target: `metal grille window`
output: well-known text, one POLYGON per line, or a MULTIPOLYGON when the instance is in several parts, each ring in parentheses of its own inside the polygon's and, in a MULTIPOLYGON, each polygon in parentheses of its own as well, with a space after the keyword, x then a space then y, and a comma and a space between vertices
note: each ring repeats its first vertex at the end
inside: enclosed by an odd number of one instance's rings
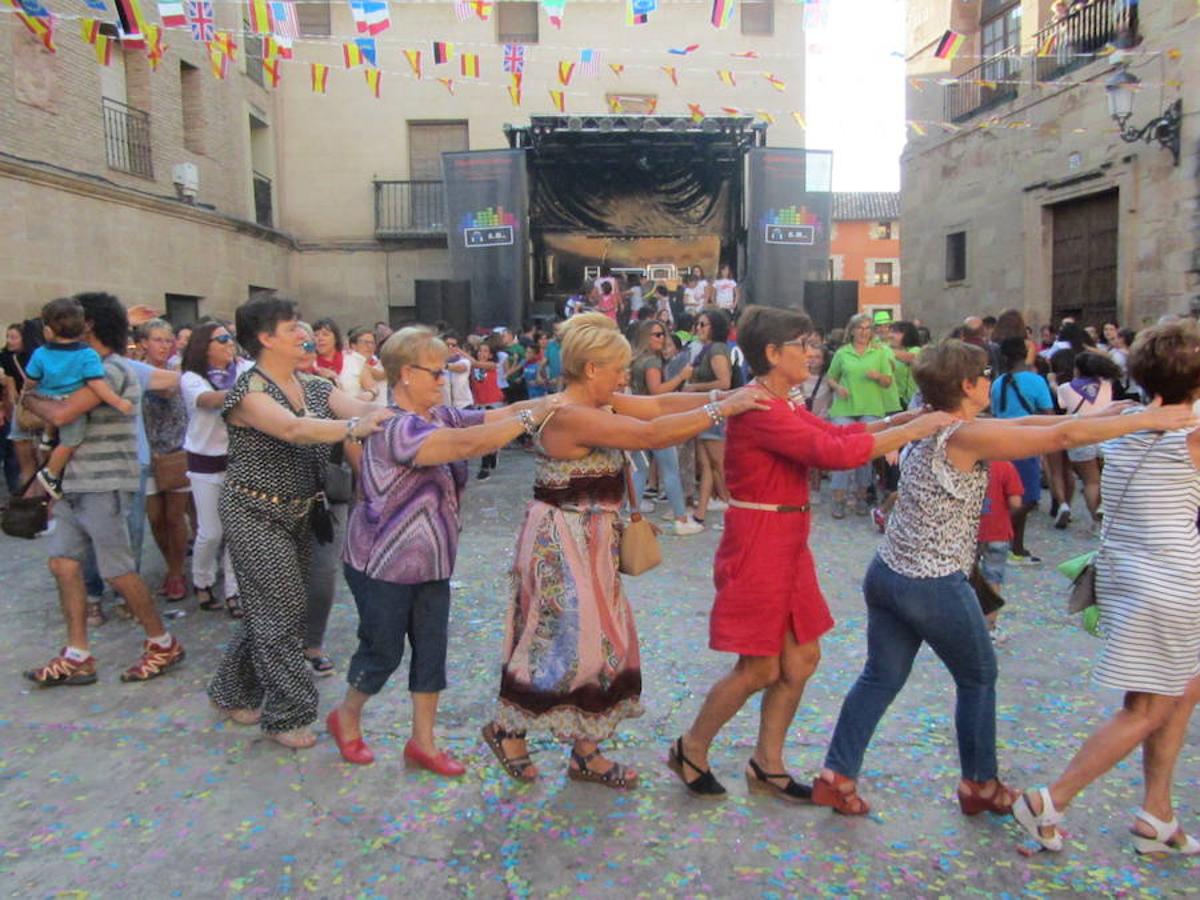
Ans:
POLYGON ((106 97, 101 100, 107 164, 110 168, 153 180, 149 114, 106 97))
POLYGON ((249 21, 243 20, 243 33, 246 37, 245 44, 245 70, 248 77, 260 86, 265 86, 262 53, 262 42, 260 38, 251 32, 249 21))
POLYGON ((538 3, 512 0, 495 4, 497 27, 497 42, 504 43, 537 44, 539 38, 538 3))

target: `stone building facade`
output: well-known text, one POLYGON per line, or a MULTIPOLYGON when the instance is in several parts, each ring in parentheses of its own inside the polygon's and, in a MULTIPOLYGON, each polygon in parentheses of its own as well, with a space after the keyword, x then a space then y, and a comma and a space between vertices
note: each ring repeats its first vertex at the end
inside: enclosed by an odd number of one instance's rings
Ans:
POLYGON ((909 0, 907 28, 907 109, 909 140, 902 158, 902 212, 905 313, 944 331, 968 315, 1018 307, 1034 325, 1072 315, 1090 322, 1112 319, 1135 327, 1167 313, 1183 313, 1200 305, 1200 11, 1192 0, 1088 0, 1058 3, 1041 0, 909 0), (1179 163, 1157 142, 1126 143, 1109 113, 1105 83, 1124 67, 1142 81, 1128 125, 1140 127, 1181 100, 1182 128, 1179 163), (936 49, 947 29, 966 38, 953 60, 937 58, 936 49))
MULTIPOLYGON (((47 0, 52 11, 61 14, 56 53, 48 53, 12 15, 0 17, 0 206, 7 229, 0 251, 0 315, 11 320, 34 314, 47 299, 83 289, 108 289, 127 301, 167 309, 179 321, 201 314, 227 314, 256 290, 276 290, 297 298, 308 316, 335 314, 349 323, 412 317, 415 280, 451 278, 442 219, 441 151, 507 147, 505 125, 525 125, 530 115, 556 112, 550 90, 562 90, 568 116, 623 111, 688 117, 695 108, 718 116, 732 107, 770 119, 769 144, 803 147, 803 8, 780 0, 743 0, 730 26, 717 31, 697 4, 665 2, 645 26, 626 27, 623 2, 570 4, 560 29, 553 29, 539 4, 509 0, 492 5, 489 20, 456 17, 453 3, 390 3, 391 27, 376 37, 381 97, 368 90, 363 69, 345 69, 341 45, 357 36, 348 4, 310 0, 297 4, 302 34, 275 90, 263 85, 242 3, 215 1, 216 27, 234 32, 240 50, 224 81, 213 78, 205 50, 185 29, 168 31, 166 59, 151 72, 143 49, 116 49, 111 67, 101 67, 78 33, 77 15, 91 15, 80 0, 47 0), (506 42, 526 45, 521 107, 513 106, 502 66, 506 42), (177 195, 174 174, 179 164, 195 165, 199 184, 193 203, 177 195), (330 65, 326 94, 311 91, 310 63, 330 65), (606 48, 594 74, 579 69, 580 48, 606 48), (432 57, 434 40, 453 44, 453 58, 439 66, 432 57), (461 54, 479 56, 479 78, 463 76, 461 54), (420 49, 422 76, 417 80, 403 50, 420 49), (557 81, 560 60, 578 64, 568 85, 557 81), (736 87, 717 75, 732 70, 736 87), (676 85, 663 67, 674 66, 676 85)), ((155 23, 154 4, 142 1, 155 23)))

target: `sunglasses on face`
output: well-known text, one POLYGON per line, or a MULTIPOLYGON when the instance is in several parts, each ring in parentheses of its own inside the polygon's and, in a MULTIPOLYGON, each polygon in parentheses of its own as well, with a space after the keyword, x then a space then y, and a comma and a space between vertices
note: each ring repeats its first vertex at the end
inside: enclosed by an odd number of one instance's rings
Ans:
POLYGON ((307 353, 315 353, 317 349, 316 343, 313 341, 306 341, 301 344, 303 350, 307 353))
POLYGON ((228 334, 221 334, 211 338, 212 341, 222 344, 227 344, 233 342, 233 337, 228 334))
POLYGON ((448 369, 435 369, 415 364, 413 364, 409 367, 423 371, 431 375, 435 380, 447 377, 450 374, 448 369))

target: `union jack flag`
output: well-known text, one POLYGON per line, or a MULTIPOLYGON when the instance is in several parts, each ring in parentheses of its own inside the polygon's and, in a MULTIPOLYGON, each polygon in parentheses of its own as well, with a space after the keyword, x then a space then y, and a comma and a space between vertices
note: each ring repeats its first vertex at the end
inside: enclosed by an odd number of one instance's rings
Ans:
POLYGON ((212 0, 186 0, 185 9, 187 19, 194 40, 206 43, 215 40, 215 31, 214 10, 212 0))
POLYGON ((525 55, 526 49, 525 45, 519 44, 504 44, 503 71, 511 73, 523 73, 525 62, 525 55))

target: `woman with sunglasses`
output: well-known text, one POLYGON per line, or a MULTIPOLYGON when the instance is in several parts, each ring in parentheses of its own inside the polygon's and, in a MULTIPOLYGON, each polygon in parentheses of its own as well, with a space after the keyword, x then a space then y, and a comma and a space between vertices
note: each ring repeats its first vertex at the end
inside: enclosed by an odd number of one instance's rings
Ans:
POLYGON ((193 548, 192 577, 195 596, 201 609, 216 610, 222 605, 214 594, 219 568, 223 579, 224 605, 231 618, 242 618, 237 582, 226 546, 223 552, 224 531, 218 505, 227 465, 228 433, 220 411, 228 392, 240 374, 251 367, 251 363, 238 359, 238 347, 233 337, 221 322, 209 321, 196 325, 182 354, 180 390, 188 415, 188 424, 183 446, 187 454, 187 472, 196 511, 196 534, 193 548))
POLYGON ((758 741, 745 773, 750 790, 793 802, 809 801, 811 790, 791 777, 783 759, 784 742, 807 682, 820 660, 820 639, 834 624, 819 586, 808 540, 811 527, 809 473, 811 465, 834 470, 855 467, 930 434, 950 419, 946 414, 927 416, 910 413, 869 425, 834 426, 815 417, 806 408, 798 391, 809 375, 809 364, 822 350, 811 342, 812 324, 806 314, 753 305, 743 312, 738 340, 758 384, 771 398, 767 410, 749 412, 729 423, 727 476, 731 495, 725 530, 714 561, 713 576, 717 591, 710 618, 710 648, 739 655, 733 669, 711 688, 695 721, 670 751, 669 765, 693 794, 714 796, 726 793, 708 766, 708 750, 719 731, 756 692, 763 691, 758 741))
POLYGON ((868 568, 863 586, 867 609, 867 662, 844 701, 821 774, 814 783, 813 801, 849 815, 864 815, 871 809, 856 791, 865 752, 878 723, 905 683, 921 645, 927 642, 955 679, 957 697, 955 718, 961 774, 956 796, 963 814, 1010 813, 1019 795, 998 779, 995 714, 997 665, 983 612, 967 578, 976 557, 976 536, 988 479, 988 460, 1016 460, 1107 440, 1142 430, 1171 430, 1186 427, 1193 421, 1190 407, 1177 404, 1119 416, 1120 404, 1089 418, 1037 416, 1001 420, 977 418, 990 404, 992 383, 988 355, 982 348, 951 339, 923 351, 912 370, 926 404, 955 418, 951 424, 913 446, 903 460, 900 493, 877 554, 868 568))
MULTIPOLYGON (((634 351, 635 355, 630 368, 630 389, 634 395, 651 396, 677 391, 691 377, 693 370, 689 364, 672 377, 666 378, 664 353, 667 337, 666 327, 658 320, 650 319, 641 323, 638 329, 634 351)), ((647 453, 651 454, 657 463, 660 483, 667 493, 674 519, 674 532, 678 537, 702 532, 702 524, 690 520, 687 514, 686 500, 680 479, 677 449, 673 446, 633 453, 635 496, 641 498, 645 490, 649 468, 647 453)), ((646 509, 653 511, 651 503, 646 509)))
MULTIPOLYGON (((728 315, 715 308, 706 308, 697 316, 694 329, 700 348, 692 363, 693 373, 689 382, 683 389, 688 392, 707 393, 713 390, 728 391, 732 384, 733 369, 728 343, 730 325, 728 315)), ((707 510, 722 511, 727 508, 728 492, 724 478, 725 455, 725 426, 723 421, 700 434, 696 443, 696 458, 700 472, 697 501, 693 518, 697 524, 704 525, 707 510)), ((696 266, 692 272, 702 271, 696 266)))

